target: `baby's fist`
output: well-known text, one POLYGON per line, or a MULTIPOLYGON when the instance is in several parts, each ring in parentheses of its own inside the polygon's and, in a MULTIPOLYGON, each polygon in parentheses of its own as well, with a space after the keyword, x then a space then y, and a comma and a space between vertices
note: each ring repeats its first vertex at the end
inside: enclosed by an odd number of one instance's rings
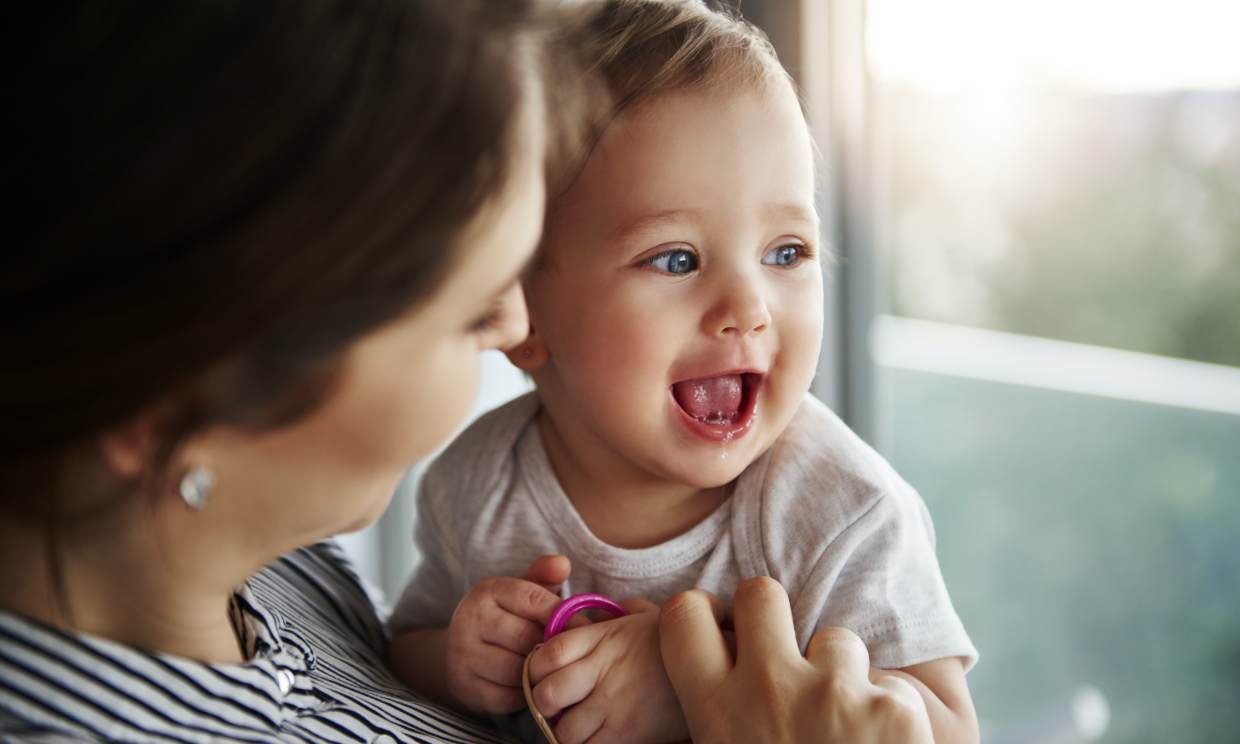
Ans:
POLYGON ((544 626, 561 598, 540 584, 511 577, 491 577, 478 583, 459 603, 450 621, 446 649, 447 689, 466 709, 481 713, 508 713, 521 709, 525 704, 521 688, 522 667, 525 657, 542 638, 544 626))

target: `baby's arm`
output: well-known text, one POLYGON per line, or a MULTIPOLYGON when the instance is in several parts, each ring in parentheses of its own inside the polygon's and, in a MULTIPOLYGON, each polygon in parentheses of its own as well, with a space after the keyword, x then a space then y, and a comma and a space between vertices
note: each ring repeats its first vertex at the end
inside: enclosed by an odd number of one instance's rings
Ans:
POLYGON ((849 495, 855 500, 851 513, 861 513, 828 541, 810 570, 792 572, 790 584, 800 587, 799 607, 805 607, 803 618, 815 618, 814 627, 837 626, 854 629, 862 637, 879 668, 871 669, 871 680, 897 676, 917 689, 925 704, 937 743, 977 744, 980 730, 964 675, 976 652, 953 608, 935 555, 933 525, 920 497, 902 481, 888 481, 889 491, 876 497, 862 492, 849 495))
POLYGON ((936 744, 977 744, 980 740, 979 724, 965 677, 964 664, 960 658, 943 658, 895 670, 871 669, 871 681, 876 681, 883 676, 897 676, 912 684, 924 700, 931 724, 936 744))
POLYGON ((525 657, 541 639, 545 624, 560 599, 550 588, 567 580, 569 569, 568 560, 561 556, 546 556, 534 562, 524 578, 492 577, 479 582, 459 603, 447 627, 410 629, 396 636, 389 645, 388 664, 399 679, 412 688, 434 700, 471 713, 509 713, 525 706, 521 686, 521 672, 525 657))

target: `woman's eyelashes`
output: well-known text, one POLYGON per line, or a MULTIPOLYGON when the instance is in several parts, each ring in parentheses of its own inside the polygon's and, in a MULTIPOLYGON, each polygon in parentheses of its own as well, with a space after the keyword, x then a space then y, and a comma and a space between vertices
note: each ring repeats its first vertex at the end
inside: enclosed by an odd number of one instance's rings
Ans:
POLYGON ((483 335, 496 329, 503 317, 503 310, 501 305, 496 304, 483 315, 470 324, 469 331, 476 335, 483 335))

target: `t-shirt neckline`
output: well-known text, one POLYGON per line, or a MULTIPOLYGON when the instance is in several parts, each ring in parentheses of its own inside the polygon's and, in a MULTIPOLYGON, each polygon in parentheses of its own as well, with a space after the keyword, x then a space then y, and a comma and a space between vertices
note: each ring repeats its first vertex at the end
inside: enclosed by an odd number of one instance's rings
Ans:
POLYGON ((689 566, 707 555, 724 535, 729 525, 735 492, 706 517, 685 532, 659 544, 644 548, 623 548, 606 543, 594 534, 574 506, 556 477, 544 445, 535 414, 528 422, 517 444, 518 479, 548 523, 564 543, 566 551, 574 562, 582 562, 593 571, 618 579, 649 579, 689 566))

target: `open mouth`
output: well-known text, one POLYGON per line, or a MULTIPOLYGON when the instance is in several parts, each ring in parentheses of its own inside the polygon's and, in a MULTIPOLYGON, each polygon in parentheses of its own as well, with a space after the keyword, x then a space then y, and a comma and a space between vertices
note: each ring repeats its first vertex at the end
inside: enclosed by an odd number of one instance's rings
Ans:
POLYGON ((763 378, 761 374, 749 372, 741 372, 675 382, 671 387, 671 394, 685 421, 693 431, 710 439, 731 439, 748 428, 754 417, 757 399, 763 378))

